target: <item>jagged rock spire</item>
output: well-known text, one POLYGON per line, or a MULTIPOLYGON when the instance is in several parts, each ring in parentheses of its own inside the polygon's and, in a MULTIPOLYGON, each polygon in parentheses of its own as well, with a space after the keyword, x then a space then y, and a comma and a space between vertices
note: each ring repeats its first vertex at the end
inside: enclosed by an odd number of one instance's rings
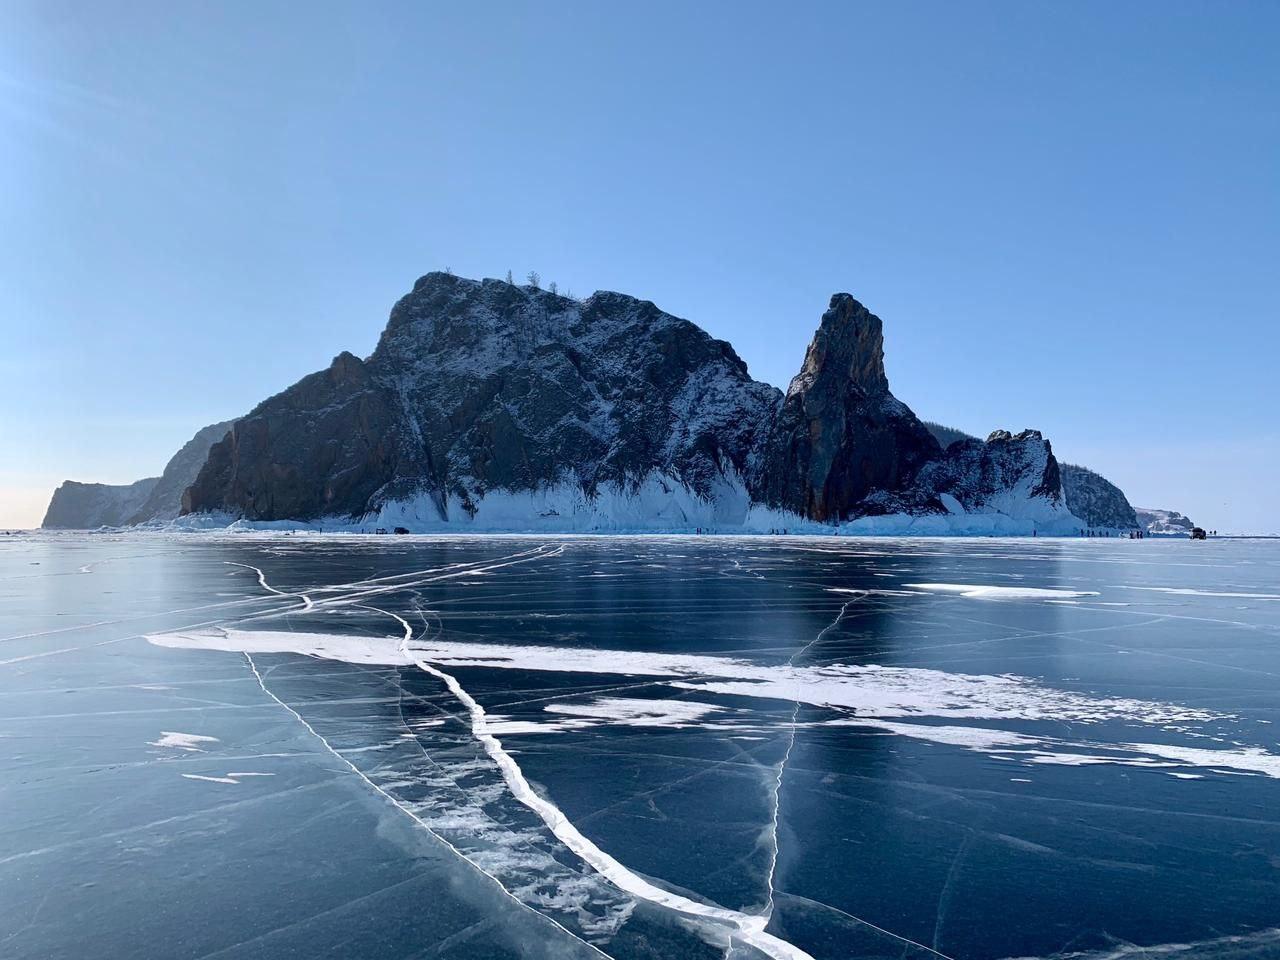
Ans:
POLYGON ((793 378, 788 395, 800 390, 810 391, 821 377, 831 378, 843 386, 859 389, 866 395, 886 393, 889 389, 884 364, 882 321, 848 293, 836 293, 831 298, 830 303, 809 346, 800 372, 793 378))
POLYGON ((835 294, 808 349, 802 369, 792 381, 772 433, 762 477, 769 502, 815 520, 844 520, 871 491, 903 488, 923 463, 939 454, 940 446, 920 420, 890 393, 884 366, 882 321, 848 293, 835 294))

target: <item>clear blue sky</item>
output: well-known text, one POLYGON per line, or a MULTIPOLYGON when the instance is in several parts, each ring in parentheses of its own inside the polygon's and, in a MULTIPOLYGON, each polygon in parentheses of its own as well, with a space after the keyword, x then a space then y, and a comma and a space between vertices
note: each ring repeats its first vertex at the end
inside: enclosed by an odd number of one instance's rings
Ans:
POLYGON ((395 299, 431 268, 484 277, 536 270, 579 295, 610 288, 643 296, 733 342, 756 376, 785 387, 833 290, 848 290, 885 318, 891 387, 921 415, 983 434, 996 427, 1043 429, 1061 458, 1089 465, 1120 483, 1136 504, 1177 508, 1220 530, 1278 531, 1280 197, 1280 6, 1277 2, 800 4, 66 2, 8 0, 0 15, 0 525, 34 525, 61 478, 123 482, 153 473, 202 424, 237 415, 345 350, 368 354, 395 299))

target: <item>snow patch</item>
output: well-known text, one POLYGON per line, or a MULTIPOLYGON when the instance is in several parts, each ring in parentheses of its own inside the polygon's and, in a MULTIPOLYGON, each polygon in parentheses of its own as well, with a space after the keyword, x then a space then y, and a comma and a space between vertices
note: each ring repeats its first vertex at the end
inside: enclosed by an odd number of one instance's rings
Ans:
POLYGON ((1240 592, 1220 592, 1199 590, 1190 588, 1128 586, 1126 589, 1143 590, 1175 595, 1243 599, 1253 599, 1275 601, 1280 601, 1280 594, 1271 594, 1240 592))
POLYGON ((547 712, 602 722, 640 727, 666 727, 679 728, 698 725, 707 715, 723 711, 724 707, 687 700, 651 700, 603 697, 586 704, 564 703, 552 703, 543 708, 547 712))
POLYGON ((147 636, 148 641, 161 646, 257 653, 268 652, 293 653, 347 662, 392 665, 427 662, 443 667, 473 667, 667 678, 674 688, 726 695, 783 700, 852 711, 860 717, 895 718, 929 716, 937 717, 1092 722, 1117 719, 1149 724, 1165 724, 1222 718, 1221 714, 1197 708, 1126 698, 1098 697, 1050 687, 1029 678, 1012 675, 957 674, 924 668, 847 664, 812 666, 760 663, 728 657, 621 650, 443 641, 416 641, 412 659, 398 648, 399 638, 352 637, 330 634, 225 629, 147 636))
POLYGON ((275 776, 271 773, 257 772, 229 772, 222 776, 213 776, 183 773, 182 777, 192 780, 238 785, 243 778, 275 776))
POLYGON ((162 731, 159 739, 149 742, 148 745, 160 748, 175 749, 191 752, 204 752, 198 744, 219 742, 218 738, 210 736, 170 731, 162 731))
MULTIPOLYGON (((1205 768, 1222 768, 1280 778, 1280 756, 1258 747, 1228 748, 1204 748, 1139 742, 1110 744, 1036 736, 1005 730, 977 727, 894 722, 859 717, 829 721, 827 725, 860 726, 883 730, 892 734, 975 751, 1030 763, 1075 766, 1114 764, 1150 768, 1186 766, 1205 768)), ((1202 774, 1172 774, 1182 779, 1200 779, 1202 774)))
POLYGON ((993 600, 1058 600, 1083 597, 1098 596, 1097 591, 1076 591, 1053 588, 1011 587, 988 585, 937 583, 908 583, 903 586, 916 590, 956 594, 967 598, 993 600))

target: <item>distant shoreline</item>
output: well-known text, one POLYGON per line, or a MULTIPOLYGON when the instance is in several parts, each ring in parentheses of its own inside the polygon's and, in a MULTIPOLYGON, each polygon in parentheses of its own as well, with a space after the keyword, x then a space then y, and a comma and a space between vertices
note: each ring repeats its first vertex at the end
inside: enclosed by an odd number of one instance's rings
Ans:
MULTIPOLYGON (((0 536, 35 535, 95 535, 112 536, 133 535, 227 536, 242 537, 265 536, 275 537, 296 536, 358 537, 392 541, 428 537, 437 539, 460 538, 544 537, 613 538, 665 537, 759 539, 882 540, 895 539, 918 540, 933 539, 953 541, 994 539, 1108 542, 1130 541, 1128 536, 1094 537, 1057 534, 1040 535, 983 533, 979 534, 895 533, 821 533, 806 531, 774 534, 750 531, 718 531, 696 532, 679 530, 555 531, 520 530, 425 531, 400 534, 340 529, 261 529, 121 527, 84 529, 38 528, 0 530, 0 536)), ((1207 540, 1280 540, 1280 534, 1252 534, 1220 535, 1207 540)), ((1191 541, 1186 534, 1147 534, 1142 540, 1161 541, 1191 541)))

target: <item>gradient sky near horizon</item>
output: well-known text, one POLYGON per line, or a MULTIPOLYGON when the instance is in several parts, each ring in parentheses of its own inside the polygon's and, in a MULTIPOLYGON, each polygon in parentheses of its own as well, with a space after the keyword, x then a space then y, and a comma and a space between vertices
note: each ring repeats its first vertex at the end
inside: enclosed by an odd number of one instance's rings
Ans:
POLYGON ((832 291, 848 290, 884 318, 890 385, 919 415, 983 435, 996 427, 1042 429, 1061 459, 1090 466, 1120 484, 1135 505, 1175 508, 1222 532, 1280 532, 1280 405, 1277 291, 1280 245, 1280 5, 1274 2, 777 4, 72 2, 9 0, 0 18, 0 526, 35 526, 62 478, 122 483, 153 474, 199 426, 239 414, 346 350, 368 354, 395 299, 432 268, 480 278, 535 270, 578 295, 609 288, 642 296, 732 342, 756 377, 786 387, 832 291))

